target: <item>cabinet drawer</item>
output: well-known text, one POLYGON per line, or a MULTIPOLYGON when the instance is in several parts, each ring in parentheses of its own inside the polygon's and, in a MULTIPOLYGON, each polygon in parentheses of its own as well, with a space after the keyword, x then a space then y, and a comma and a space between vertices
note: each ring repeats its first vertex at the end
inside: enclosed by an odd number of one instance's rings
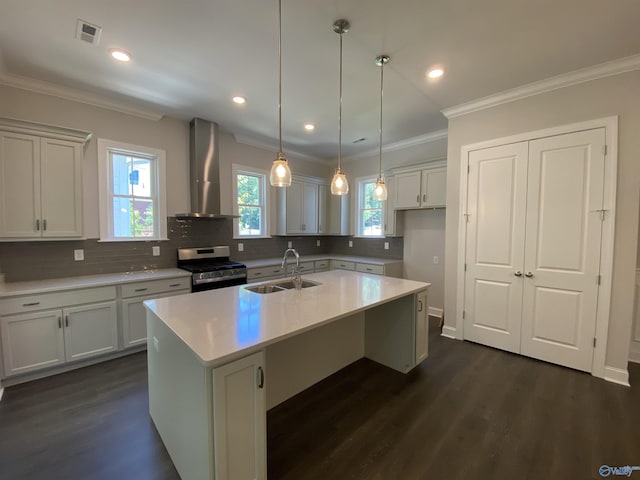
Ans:
POLYGON ((263 267, 255 268, 251 268, 247 269, 247 278, 248 282, 257 281, 264 279, 272 278, 284 275, 284 270, 278 265, 274 265, 272 266, 263 267))
POLYGON ((123 298, 127 298, 145 295, 153 295, 153 294, 180 290, 191 289, 191 277, 185 277, 181 277, 158 280, 154 280, 139 282, 124 284, 121 288, 123 298))
POLYGON ((315 265, 314 266, 316 271, 321 270, 328 270, 329 268, 329 261, 327 260, 318 260, 320 261, 315 261, 315 265))
POLYGON ((364 273, 370 273, 378 275, 384 275, 384 265, 377 265, 361 263, 356 263, 356 271, 364 273))
POLYGON ((313 261, 309 261, 311 262, 304 262, 300 263, 300 272, 303 273, 311 273, 315 270, 315 266, 313 261))
POLYGON ((75 305, 113 300, 116 298, 116 290, 115 286, 107 286, 103 287, 64 291, 52 293, 28 295, 4 299, 0 300, 0 315, 4 315, 29 312, 75 305))
POLYGON ((336 269, 351 270, 355 270, 355 262, 342 261, 336 260, 331 260, 330 265, 332 270, 336 269))

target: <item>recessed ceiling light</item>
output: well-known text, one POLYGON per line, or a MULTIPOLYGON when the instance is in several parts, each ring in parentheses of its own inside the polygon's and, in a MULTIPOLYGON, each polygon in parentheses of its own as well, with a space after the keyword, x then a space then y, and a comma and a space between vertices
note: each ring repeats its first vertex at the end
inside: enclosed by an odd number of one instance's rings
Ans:
POLYGON ((305 130, 309 131, 309 132, 314 130, 315 129, 315 125, 312 123, 305 123, 304 126, 305 130))
POLYGON ((443 76, 444 72, 443 68, 439 67, 433 67, 428 71, 427 75, 430 79, 434 79, 439 78, 443 76))
POLYGON ((237 104, 241 105, 246 103, 246 98, 241 96, 234 96, 233 98, 232 96, 232 101, 237 104))
POLYGON ((131 58, 129 53, 127 51, 120 49, 115 49, 115 48, 109 50, 111 56, 115 59, 121 62, 129 62, 131 58))

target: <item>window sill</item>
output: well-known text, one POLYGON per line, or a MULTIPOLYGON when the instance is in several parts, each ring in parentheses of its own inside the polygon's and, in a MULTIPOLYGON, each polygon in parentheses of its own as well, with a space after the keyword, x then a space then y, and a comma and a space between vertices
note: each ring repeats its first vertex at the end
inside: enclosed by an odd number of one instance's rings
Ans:
POLYGON ((269 239, 273 238, 272 236, 268 235, 265 235, 261 236, 233 236, 232 239, 235 240, 242 240, 261 239, 269 239))
POLYGON ((166 238, 108 238, 106 239, 98 239, 97 241, 98 243, 119 242, 148 242, 167 241, 170 239, 166 238))

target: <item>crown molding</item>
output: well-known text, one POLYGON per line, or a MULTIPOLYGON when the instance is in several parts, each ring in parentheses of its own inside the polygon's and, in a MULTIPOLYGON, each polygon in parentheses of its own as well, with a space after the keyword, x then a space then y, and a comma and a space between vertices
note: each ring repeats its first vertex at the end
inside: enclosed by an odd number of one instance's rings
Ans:
POLYGON ((511 89, 441 110, 442 114, 449 119, 529 97, 585 82, 620 74, 640 69, 640 54, 637 54, 559 75, 511 89))
MULTIPOLYGON (((448 129, 443 129, 419 136, 410 138, 397 142, 385 145, 382 147, 382 151, 386 153, 403 149, 444 139, 448 137, 448 129)), ((378 155, 379 149, 374 149, 358 153, 344 158, 343 161, 348 162, 359 159, 378 155)))
MULTIPOLYGON (((277 146, 267 141, 259 140, 253 137, 239 134, 233 134, 234 139, 237 143, 269 151, 277 152, 277 146)), ((309 161, 324 165, 329 165, 329 160, 323 159, 297 151, 288 148, 284 149, 287 154, 298 159, 309 161)))
POLYGON ((0 85, 3 85, 42 94, 48 95, 115 111, 155 121, 161 120, 165 115, 164 113, 150 109, 132 106, 128 103, 122 102, 97 94, 86 92, 72 88, 44 81, 12 74, 0 71, 0 85))

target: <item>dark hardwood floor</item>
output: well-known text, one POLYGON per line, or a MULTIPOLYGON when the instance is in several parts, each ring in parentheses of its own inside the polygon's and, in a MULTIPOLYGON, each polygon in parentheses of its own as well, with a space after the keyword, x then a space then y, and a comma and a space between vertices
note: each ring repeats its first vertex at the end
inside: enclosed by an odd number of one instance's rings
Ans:
MULTIPOLYGON (((364 359, 357 362, 268 412, 268 476, 270 480, 415 479, 599 479, 598 468, 604 464, 612 466, 640 465, 640 389, 617 386, 571 370, 465 342, 443 339, 432 327, 429 359, 407 377, 364 359)), ((143 353, 7 389, 0 405, 0 480, 171 479, 179 478, 148 416, 146 357, 143 353)), ((640 365, 630 365, 632 385, 640 383, 640 365)))

